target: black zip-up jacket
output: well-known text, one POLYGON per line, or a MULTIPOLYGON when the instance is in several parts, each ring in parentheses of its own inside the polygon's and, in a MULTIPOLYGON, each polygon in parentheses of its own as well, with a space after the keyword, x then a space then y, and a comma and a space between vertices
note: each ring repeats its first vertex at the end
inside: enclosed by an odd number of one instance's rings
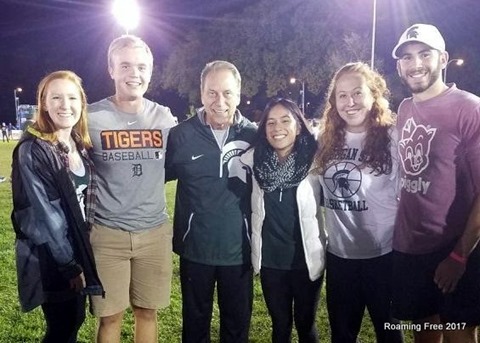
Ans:
POLYGON ((257 127, 237 111, 234 124, 228 129, 228 133, 224 142, 218 142, 210 126, 203 120, 205 113, 201 111, 196 115, 172 128, 169 134, 166 156, 166 181, 178 179, 175 207, 173 248, 176 253, 187 260, 208 265, 230 266, 250 263, 250 204, 251 176, 239 160, 239 156, 251 145, 257 127))
POLYGON ((19 297, 22 310, 29 311, 45 302, 69 300, 74 294, 70 288, 69 280, 83 272, 87 286, 83 292, 88 295, 103 295, 103 289, 97 273, 89 238, 89 228, 93 215, 95 199, 95 175, 93 166, 85 149, 81 148, 80 141, 76 139, 78 147, 90 175, 90 182, 86 195, 86 212, 90 223, 85 221, 78 202, 73 180, 69 176, 67 157, 68 148, 60 143, 52 143, 44 139, 42 134, 30 127, 13 151, 12 176, 12 190, 14 207, 11 218, 16 235, 16 259, 19 297))

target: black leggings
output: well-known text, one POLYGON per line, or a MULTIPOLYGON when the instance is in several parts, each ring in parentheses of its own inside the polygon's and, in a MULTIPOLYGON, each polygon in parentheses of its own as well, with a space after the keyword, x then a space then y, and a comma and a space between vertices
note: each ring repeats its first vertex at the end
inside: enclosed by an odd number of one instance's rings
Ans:
POLYGON ((78 332, 85 319, 85 311, 86 297, 80 294, 69 300, 62 302, 51 302, 42 304, 42 308, 47 326, 46 332, 44 337, 42 343, 76 343, 78 332))
POLYGON ((323 276, 314 281, 310 281, 307 269, 297 270, 281 270, 264 267, 262 267, 260 275, 262 289, 267 307, 272 320, 272 342, 276 343, 291 342, 291 334, 293 322, 295 322, 299 343, 314 343, 319 342, 319 339, 315 321, 318 307, 323 276))
POLYGON ((391 295, 392 253, 370 259, 348 259, 339 257, 327 252, 327 271, 326 278, 327 306, 329 317, 332 343, 356 343, 366 308, 368 309, 375 331, 377 343, 403 343, 403 336, 401 330, 391 330, 386 328, 386 323, 399 324, 398 320, 392 318, 391 309, 391 295))

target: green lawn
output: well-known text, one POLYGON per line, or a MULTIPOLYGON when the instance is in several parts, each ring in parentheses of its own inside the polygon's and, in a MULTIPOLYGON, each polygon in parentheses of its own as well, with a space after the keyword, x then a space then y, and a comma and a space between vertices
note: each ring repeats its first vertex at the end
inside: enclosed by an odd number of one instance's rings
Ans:
MULTIPOLYGON (((0 343, 21 343, 40 342, 44 328, 41 312, 38 308, 30 313, 21 313, 18 304, 16 286, 16 277, 14 257, 14 236, 10 221, 10 215, 12 206, 10 182, 1 182, 0 187, 0 324, 0 343)), ((159 342, 180 342, 181 332, 181 299, 178 270, 178 258, 174 257, 175 266, 172 287, 171 306, 159 312, 159 342)), ((264 304, 258 277, 255 277, 254 306, 250 335, 250 342, 269 342, 271 323, 264 304)), ((11 168, 11 154, 16 142, 4 143, 0 142, 0 176, 9 176, 11 168)), ((325 296, 323 292, 318 313, 318 326, 322 342, 329 342, 329 333, 325 302, 325 296)), ((94 342, 95 319, 89 314, 87 319, 80 332, 79 341, 83 343, 94 342)), ((131 313, 127 313, 123 327, 122 336, 122 342, 133 342, 133 322, 131 313)), ((361 332, 360 339, 361 343, 370 343, 375 341, 370 322, 366 319, 361 332)), ((167 200, 170 212, 172 213, 175 189, 175 184, 169 183, 167 187, 167 200)), ((216 306, 212 324, 212 338, 213 342, 218 342, 218 310, 216 306)), ((407 342, 412 341, 408 337, 407 342)), ((294 338, 294 342, 298 341, 294 338)))

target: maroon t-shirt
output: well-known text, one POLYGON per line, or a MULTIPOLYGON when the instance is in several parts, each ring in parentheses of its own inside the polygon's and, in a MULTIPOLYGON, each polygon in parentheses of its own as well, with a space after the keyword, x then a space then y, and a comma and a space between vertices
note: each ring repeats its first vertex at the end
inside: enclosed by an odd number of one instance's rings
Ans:
POLYGON ((399 136, 400 174, 400 202, 394 230, 393 247, 397 251, 413 254, 431 253, 451 243, 460 237, 464 231, 473 202, 480 189, 480 98, 470 93, 458 89, 452 84, 449 89, 438 96, 426 101, 416 102, 411 98, 403 100, 399 108, 397 127, 399 136))

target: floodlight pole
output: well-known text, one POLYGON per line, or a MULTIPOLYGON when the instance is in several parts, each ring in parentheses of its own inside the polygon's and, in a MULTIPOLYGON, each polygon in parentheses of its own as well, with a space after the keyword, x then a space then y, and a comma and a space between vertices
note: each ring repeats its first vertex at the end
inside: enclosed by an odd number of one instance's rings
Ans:
POLYGON ((20 128, 20 121, 18 108, 19 106, 19 99, 17 95, 17 92, 22 92, 22 88, 18 87, 14 89, 14 101, 15 109, 16 123, 18 128, 20 128))
POLYGON ((372 34, 371 57, 371 61, 370 66, 373 71, 374 68, 374 63, 375 49, 376 29, 376 16, 377 18, 376 12, 377 4, 377 0, 373 0, 373 9, 372 28, 372 34))

